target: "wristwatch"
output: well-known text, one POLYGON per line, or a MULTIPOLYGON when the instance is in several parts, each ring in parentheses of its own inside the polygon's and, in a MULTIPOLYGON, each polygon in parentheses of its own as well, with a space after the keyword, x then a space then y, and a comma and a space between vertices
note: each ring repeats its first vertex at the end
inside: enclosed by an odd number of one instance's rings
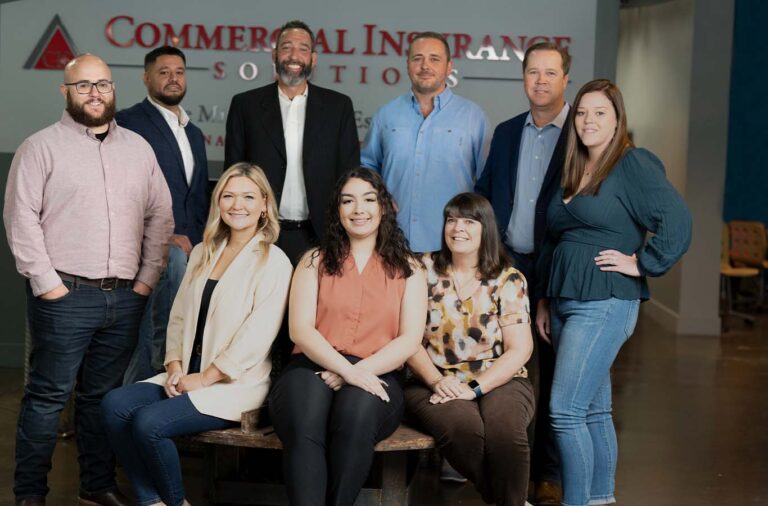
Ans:
POLYGON ((477 381, 473 380, 468 383, 469 387, 474 391, 476 398, 480 398, 483 394, 481 387, 477 381))

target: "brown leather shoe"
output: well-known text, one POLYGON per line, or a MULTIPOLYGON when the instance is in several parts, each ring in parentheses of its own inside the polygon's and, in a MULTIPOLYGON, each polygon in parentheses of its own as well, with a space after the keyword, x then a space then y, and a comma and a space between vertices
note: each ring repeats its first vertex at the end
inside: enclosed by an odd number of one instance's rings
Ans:
POLYGON ((562 501, 562 489, 560 483, 544 480, 536 483, 535 491, 535 495, 533 503, 538 506, 560 506, 562 501))
POLYGON ((32 498, 30 499, 21 499, 16 501, 16 506, 45 506, 45 498, 32 498))
POLYGON ((117 488, 115 490, 99 494, 92 495, 81 492, 78 498, 78 506, 131 506, 132 502, 121 492, 117 488))

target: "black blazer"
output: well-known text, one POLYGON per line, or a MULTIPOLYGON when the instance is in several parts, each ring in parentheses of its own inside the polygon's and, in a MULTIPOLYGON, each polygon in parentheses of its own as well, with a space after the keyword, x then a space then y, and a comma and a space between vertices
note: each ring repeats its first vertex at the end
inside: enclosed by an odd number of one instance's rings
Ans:
MULTIPOLYGON (((505 235, 513 209, 516 185, 517 172, 523 129, 528 111, 502 123, 495 129, 484 171, 475 186, 475 191, 488 199, 493 207, 501 237, 505 235)), ((549 164, 536 204, 534 230, 534 242, 535 254, 539 251, 545 237, 547 207, 560 185, 566 145, 568 120, 566 120, 549 164)))
POLYGON ((210 198, 208 188, 208 169, 204 138, 201 130, 190 122, 184 127, 194 156, 194 168, 191 184, 187 184, 186 175, 180 150, 176 138, 161 113, 146 99, 129 108, 120 111, 115 115, 118 124, 139 134, 151 145, 169 187, 172 198, 175 226, 174 233, 188 236, 193 246, 201 241, 209 210, 210 198))
MULTIPOLYGON (((360 151, 352 100, 346 95, 310 84, 308 93, 303 140, 303 168, 310 218, 317 237, 322 237, 324 229, 326 208, 335 184, 339 177, 349 169, 360 165, 360 151)), ((235 95, 232 100, 227 117, 225 152, 225 168, 242 160, 258 165, 263 169, 272 188, 279 206, 285 177, 286 165, 285 142, 277 86, 276 82, 266 86, 235 95)))

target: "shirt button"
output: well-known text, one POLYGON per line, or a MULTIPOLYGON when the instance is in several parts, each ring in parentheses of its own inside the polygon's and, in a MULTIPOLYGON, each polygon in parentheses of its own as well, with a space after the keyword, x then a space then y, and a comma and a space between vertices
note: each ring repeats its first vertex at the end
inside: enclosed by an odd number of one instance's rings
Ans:
POLYGON ((532 199, 530 199, 529 202, 532 203, 535 201, 532 199))
POLYGON ((538 160, 539 158, 539 156, 534 156, 534 158, 538 160))

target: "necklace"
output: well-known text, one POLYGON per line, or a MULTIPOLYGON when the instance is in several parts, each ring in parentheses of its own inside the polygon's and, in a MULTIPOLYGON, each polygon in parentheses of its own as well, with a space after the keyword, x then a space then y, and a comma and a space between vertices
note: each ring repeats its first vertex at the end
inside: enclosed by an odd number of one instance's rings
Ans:
MULTIPOLYGON (((452 279, 455 289, 456 293, 460 301, 462 301, 468 297, 462 295, 462 293, 466 291, 466 288, 471 287, 473 282, 477 282, 477 268, 473 269, 471 275, 467 276, 462 283, 459 283, 456 271, 452 267, 451 272, 452 279)), ((470 294, 474 293, 474 285, 470 294)))

